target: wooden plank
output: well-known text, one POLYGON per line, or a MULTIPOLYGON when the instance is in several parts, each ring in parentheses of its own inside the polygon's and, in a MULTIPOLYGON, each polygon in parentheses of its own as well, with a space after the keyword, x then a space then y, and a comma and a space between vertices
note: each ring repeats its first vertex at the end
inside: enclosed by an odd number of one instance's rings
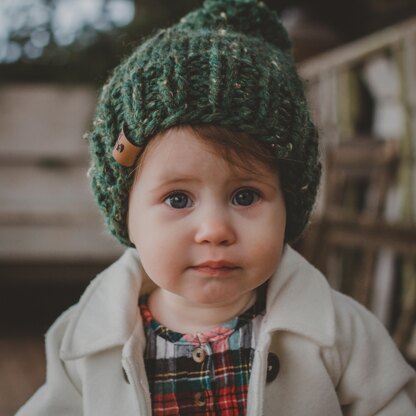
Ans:
POLYGON ((366 219, 365 217, 359 218, 349 218, 345 215, 339 217, 334 211, 332 217, 325 217, 323 233, 328 232, 328 244, 337 246, 346 247, 367 249, 390 249, 400 255, 411 256, 416 257, 416 225, 412 224, 398 223, 389 223, 383 220, 366 219))
POLYGON ((28 225, 24 226, 3 224, 0 229, 0 261, 18 261, 22 262, 39 261, 105 262, 115 259, 123 252, 124 247, 109 235, 103 226, 83 224, 74 224, 70 226, 60 225, 49 226, 45 225, 28 225))
POLYGON ((87 166, 69 166, 64 169, 45 169, 32 165, 20 167, 0 167, 0 261, 81 261, 97 262, 115 259, 124 249, 106 231, 103 219, 95 205, 86 174, 87 166))
POLYGON ((86 174, 88 166, 68 166, 64 168, 44 168, 34 165, 26 166, 0 166, 0 224, 21 224, 30 222, 32 217, 34 222, 67 222, 70 217, 72 222, 96 222, 99 215, 98 209, 95 205, 86 174))
POLYGON ((96 92, 92 87, 71 85, 67 86, 44 84, 17 84, 0 86, 0 154, 1 158, 26 157, 44 158, 49 157, 64 157, 77 159, 87 154, 87 143, 81 138, 87 129, 95 106, 96 92))
POLYGON ((309 80, 320 76, 324 73, 336 67, 339 68, 343 66, 351 67, 364 59, 368 56, 386 48, 390 48, 393 44, 400 43, 404 37, 416 35, 416 17, 413 17, 403 22, 392 26, 333 50, 319 55, 304 62, 298 68, 300 76, 305 80, 309 80))
MULTIPOLYGON (((111 265, 118 256, 99 262, 93 259, 84 262, 78 261, 53 261, 49 260, 43 261, 11 261, 3 259, 0 263, 0 285, 2 293, 7 293, 7 298, 0 301, 0 327, 16 329, 13 321, 20 322, 21 327, 35 329, 25 318, 19 319, 25 313, 21 308, 36 308, 44 301, 48 306, 48 310, 53 310, 55 305, 63 304, 62 297, 71 295, 76 287, 82 287, 100 273, 111 265), (13 320, 8 319, 5 315, 14 309, 13 320), (32 300, 31 295, 35 293, 36 300, 32 300), (6 322, 1 323, 1 315, 6 322), (35 292, 41 290, 42 296, 35 292), (64 287, 65 295, 61 291, 64 287)), ((36 317, 47 312, 43 311, 37 311, 36 317)), ((74 298, 74 302, 79 298, 74 298)))

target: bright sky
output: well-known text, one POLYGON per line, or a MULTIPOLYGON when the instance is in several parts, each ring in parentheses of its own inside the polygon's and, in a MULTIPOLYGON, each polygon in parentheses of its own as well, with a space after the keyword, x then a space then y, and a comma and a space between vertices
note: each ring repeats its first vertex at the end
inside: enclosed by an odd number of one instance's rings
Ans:
POLYGON ((134 16, 135 7, 133 0, 55 0, 56 7, 52 10, 45 5, 45 0, 0 0, 0 62, 15 62, 23 55, 33 60, 42 55, 43 50, 52 40, 61 46, 69 45, 87 29, 97 31, 106 31, 116 27, 124 26, 131 22, 134 16), (10 40, 10 34, 15 33, 26 33, 30 36, 25 46, 10 40), (50 21, 52 33, 45 29, 50 21))

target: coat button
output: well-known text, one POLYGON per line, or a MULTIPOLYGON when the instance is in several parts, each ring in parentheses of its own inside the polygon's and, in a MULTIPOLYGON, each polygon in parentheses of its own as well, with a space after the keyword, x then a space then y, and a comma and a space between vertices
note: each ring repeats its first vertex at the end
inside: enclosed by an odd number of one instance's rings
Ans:
POLYGON ((197 363, 202 363, 205 359, 206 355, 205 351, 201 348, 197 348, 192 352, 193 360, 197 363))
POLYGON ((278 358, 276 354, 272 353, 268 353, 267 364, 267 371, 266 382, 269 383, 276 379, 280 369, 280 363, 278 358))
POLYGON ((203 407, 205 404, 205 400, 204 396, 202 392, 196 392, 194 396, 194 402, 197 407, 203 407))

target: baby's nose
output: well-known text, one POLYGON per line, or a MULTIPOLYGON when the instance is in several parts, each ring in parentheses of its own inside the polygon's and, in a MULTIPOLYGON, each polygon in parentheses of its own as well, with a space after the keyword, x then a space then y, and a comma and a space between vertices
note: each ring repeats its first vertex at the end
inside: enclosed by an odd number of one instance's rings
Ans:
POLYGON ((207 243, 218 245, 228 245, 233 244, 236 240, 236 234, 231 221, 225 213, 221 212, 218 212, 213 215, 207 215, 202 218, 198 224, 195 236, 195 240, 198 244, 207 243))

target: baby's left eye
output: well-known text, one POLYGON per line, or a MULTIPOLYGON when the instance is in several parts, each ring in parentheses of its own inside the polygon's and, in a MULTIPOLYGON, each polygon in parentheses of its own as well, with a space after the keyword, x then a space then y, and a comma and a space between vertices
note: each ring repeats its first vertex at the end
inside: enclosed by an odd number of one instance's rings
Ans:
POLYGON ((166 197, 164 201, 166 204, 173 208, 177 209, 181 209, 186 208, 192 206, 192 201, 185 193, 181 192, 174 192, 166 197))
POLYGON ((232 199, 232 203, 238 205, 244 206, 248 206, 256 202, 260 199, 260 194, 257 192, 251 189, 242 189, 237 191, 234 195, 232 199))

